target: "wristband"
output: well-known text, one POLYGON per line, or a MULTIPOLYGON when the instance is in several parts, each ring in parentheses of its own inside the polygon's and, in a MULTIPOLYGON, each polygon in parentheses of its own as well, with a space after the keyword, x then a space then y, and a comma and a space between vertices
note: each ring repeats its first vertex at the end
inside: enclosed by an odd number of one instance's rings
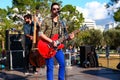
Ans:
POLYGON ((51 43, 53 46, 54 42, 54 41, 52 41, 51 43))

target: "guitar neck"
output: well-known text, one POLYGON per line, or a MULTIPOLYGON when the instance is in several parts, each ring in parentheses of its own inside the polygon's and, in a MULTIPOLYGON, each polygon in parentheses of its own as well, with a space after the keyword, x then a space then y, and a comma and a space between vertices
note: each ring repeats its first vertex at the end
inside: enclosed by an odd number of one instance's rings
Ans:
MULTIPOLYGON (((33 38, 33 42, 35 45, 36 41, 36 29, 37 31, 36 26, 36 21, 34 19, 34 27, 33 38)), ((35 19, 35 14, 34 17, 35 19)))
MULTIPOLYGON (((69 36, 69 34, 67 38, 64 37, 64 36, 58 39, 58 40, 60 43, 66 40, 68 40, 69 36)), ((71 33, 74 33, 74 35, 78 33, 79 31, 80 33, 80 30, 76 30, 71 33)))

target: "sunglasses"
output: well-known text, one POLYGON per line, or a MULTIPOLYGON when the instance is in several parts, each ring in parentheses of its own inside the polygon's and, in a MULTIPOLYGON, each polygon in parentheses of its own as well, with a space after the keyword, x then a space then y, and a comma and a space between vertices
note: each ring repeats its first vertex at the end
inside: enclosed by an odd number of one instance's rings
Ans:
POLYGON ((61 10, 58 8, 52 8, 52 10, 61 10))

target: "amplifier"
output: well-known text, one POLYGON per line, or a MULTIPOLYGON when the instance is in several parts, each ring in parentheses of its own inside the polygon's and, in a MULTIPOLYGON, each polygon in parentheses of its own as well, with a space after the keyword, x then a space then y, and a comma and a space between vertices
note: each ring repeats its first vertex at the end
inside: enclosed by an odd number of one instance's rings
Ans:
POLYGON ((6 44, 5 48, 6 46, 6 50, 24 50, 25 46, 25 43, 24 32, 19 30, 6 30, 6 35, 5 33, 6 36, 5 46, 6 44))
POLYGON ((24 64, 25 52, 24 50, 11 50, 13 51, 8 51, 6 57, 7 57, 6 62, 6 69, 11 70, 18 68, 24 68, 25 62, 24 64))

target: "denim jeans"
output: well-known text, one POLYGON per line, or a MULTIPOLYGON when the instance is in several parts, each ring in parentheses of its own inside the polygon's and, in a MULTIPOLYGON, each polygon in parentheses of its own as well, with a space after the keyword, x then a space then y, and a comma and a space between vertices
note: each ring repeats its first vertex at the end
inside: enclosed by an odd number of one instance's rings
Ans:
MULTIPOLYGON (((55 55, 55 57, 59 65, 58 79, 59 80, 64 80, 65 76, 65 61, 64 54, 62 50, 58 50, 55 55)), ((47 80, 54 80, 54 58, 52 57, 53 58, 46 59, 47 73, 47 80)))

